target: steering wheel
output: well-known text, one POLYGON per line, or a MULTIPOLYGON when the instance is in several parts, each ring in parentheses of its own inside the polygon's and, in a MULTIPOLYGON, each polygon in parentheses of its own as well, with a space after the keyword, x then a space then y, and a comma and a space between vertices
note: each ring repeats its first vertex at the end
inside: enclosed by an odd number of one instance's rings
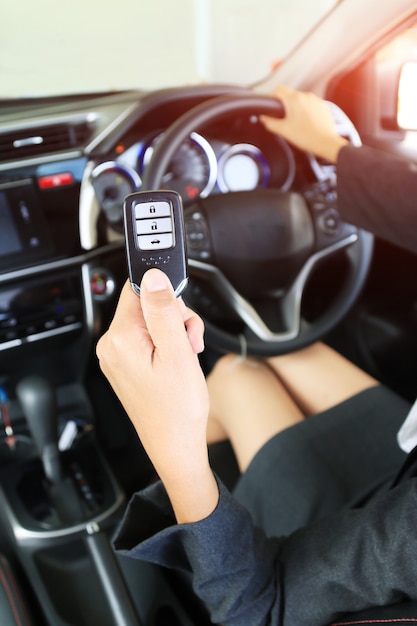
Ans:
MULTIPOLYGON (((253 191, 212 195, 184 208, 186 226, 189 274, 211 294, 215 292, 218 308, 233 312, 239 321, 239 333, 204 317, 207 343, 220 351, 240 353, 263 357, 287 353, 304 347, 323 337, 344 317, 357 298, 366 278, 372 257, 373 237, 368 233, 342 221, 337 211, 337 202, 334 192, 329 203, 322 188, 313 186, 304 194, 267 188, 253 191), (302 301, 308 280, 319 263, 336 255, 344 251, 349 264, 343 285, 326 309, 316 319, 308 321, 302 316, 302 301)), ((203 103, 190 110, 169 127, 155 148, 144 175, 143 189, 158 189, 175 153, 192 132, 210 122, 223 120, 229 116, 265 114, 278 117, 284 117, 283 105, 274 98, 251 93, 217 97, 203 103)))

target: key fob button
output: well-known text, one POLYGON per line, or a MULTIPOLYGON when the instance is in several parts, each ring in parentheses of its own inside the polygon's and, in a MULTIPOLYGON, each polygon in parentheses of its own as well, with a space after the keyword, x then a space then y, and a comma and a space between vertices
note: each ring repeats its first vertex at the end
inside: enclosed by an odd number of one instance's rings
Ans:
POLYGON ((157 219, 155 218, 170 216, 171 212, 170 204, 165 201, 156 201, 153 202, 136 203, 134 208, 135 210, 135 216, 137 220, 153 218, 151 219, 157 219))
POLYGON ((154 234, 167 233, 172 232, 173 228, 171 217, 166 217, 153 220, 148 219, 136 220, 136 229, 138 235, 149 234, 154 234))
POLYGON ((138 245, 141 250, 161 250, 173 247, 173 233, 161 233, 163 234, 145 235, 140 235, 138 238, 138 245))

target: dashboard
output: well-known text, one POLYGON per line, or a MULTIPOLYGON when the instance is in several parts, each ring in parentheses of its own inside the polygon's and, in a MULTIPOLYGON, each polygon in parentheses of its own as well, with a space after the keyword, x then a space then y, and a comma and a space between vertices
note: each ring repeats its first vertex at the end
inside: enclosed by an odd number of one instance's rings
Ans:
MULTIPOLYGON (((114 309, 117 293, 126 276, 122 214, 122 204, 126 195, 141 189, 143 177, 155 147, 171 124, 192 107, 218 95, 248 93, 241 88, 221 86, 203 86, 147 92, 137 92, 2 104, 0 128, 0 383, 27 365, 28 369, 44 360, 56 376, 55 363, 68 359, 66 377, 81 376, 88 347, 107 324, 114 309), (54 354, 48 359, 48 349, 54 354)), ((284 140, 267 132, 255 115, 237 115, 225 121, 216 122, 192 132, 177 151, 162 179, 162 186, 178 191, 186 207, 202 198, 234 192, 272 188, 284 191, 299 190, 334 176, 333 168, 291 148, 284 140)), ((354 130, 348 124, 347 135, 354 130)))

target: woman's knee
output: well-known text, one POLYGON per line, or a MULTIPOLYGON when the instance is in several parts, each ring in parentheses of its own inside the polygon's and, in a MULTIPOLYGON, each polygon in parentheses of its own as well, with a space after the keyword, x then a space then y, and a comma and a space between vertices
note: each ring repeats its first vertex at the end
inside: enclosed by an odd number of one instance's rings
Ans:
POLYGON ((250 358, 243 358, 234 354, 227 354, 219 358, 209 375, 207 381, 209 389, 215 389, 225 393, 232 387, 243 384, 246 380, 246 384, 250 384, 254 374, 259 375, 263 372, 267 372, 269 368, 266 364, 259 360, 250 358))
POLYGON ((254 368, 265 367, 267 366, 260 360, 248 357, 244 358, 235 354, 228 353, 220 357, 217 361, 209 377, 216 376, 216 377, 231 376, 238 376, 248 371, 252 371, 254 368))

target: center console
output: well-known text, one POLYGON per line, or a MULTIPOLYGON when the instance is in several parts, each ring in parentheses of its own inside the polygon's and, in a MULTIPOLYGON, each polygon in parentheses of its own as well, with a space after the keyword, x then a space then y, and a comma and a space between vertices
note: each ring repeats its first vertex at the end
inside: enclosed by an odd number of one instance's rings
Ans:
POLYGON ((111 546, 110 537, 125 511, 127 495, 148 481, 152 471, 149 461, 131 429, 130 423, 99 372, 95 356, 95 342, 110 322, 116 305, 117 293, 127 275, 123 241, 109 241, 87 188, 87 203, 82 198, 82 184, 86 177, 87 159, 78 157, 64 161, 23 165, 10 174, 0 167, 0 549, 17 562, 32 592, 37 626, 131 626, 191 623, 160 570, 154 566, 115 555, 111 546), (82 224, 94 232, 94 243, 83 246, 82 224), (81 206, 88 209, 81 218, 81 206))
POLYGON ((35 375, 20 381, 16 400, 7 400, 3 392, 0 408, 7 435, 0 442, 0 511, 2 528, 8 532, 10 542, 15 545, 20 561, 41 605, 48 624, 61 625, 91 623, 137 625, 141 623, 137 617, 118 565, 112 552, 108 536, 120 519, 125 506, 125 498, 97 444, 94 432, 94 419, 82 386, 75 384, 61 386, 55 398, 55 391, 45 379, 35 375), (105 561, 106 578, 112 581, 112 589, 119 589, 116 600, 110 600, 101 581, 105 561), (120 612, 115 605, 115 601, 123 603, 123 622, 114 618, 120 612), (28 427, 15 432, 11 424, 22 423, 25 418, 28 427))
POLYGON ((7 350, 26 344, 82 329, 84 316, 82 287, 78 271, 68 271, 55 275, 19 280, 8 286, 0 287, 0 351, 7 350))
POLYGON ((80 246, 78 211, 82 159, 60 165, 68 172, 63 187, 45 187, 39 183, 47 171, 30 168, 12 177, 0 177, 0 522, 3 536, 2 545, 12 546, 39 603, 45 624, 60 626, 97 623, 111 626, 118 624, 137 626, 141 625, 108 538, 127 506, 125 497, 97 441, 95 416, 84 382, 89 360, 94 352, 94 343, 100 331, 106 306, 111 310, 114 282, 98 250, 86 254, 80 246))

